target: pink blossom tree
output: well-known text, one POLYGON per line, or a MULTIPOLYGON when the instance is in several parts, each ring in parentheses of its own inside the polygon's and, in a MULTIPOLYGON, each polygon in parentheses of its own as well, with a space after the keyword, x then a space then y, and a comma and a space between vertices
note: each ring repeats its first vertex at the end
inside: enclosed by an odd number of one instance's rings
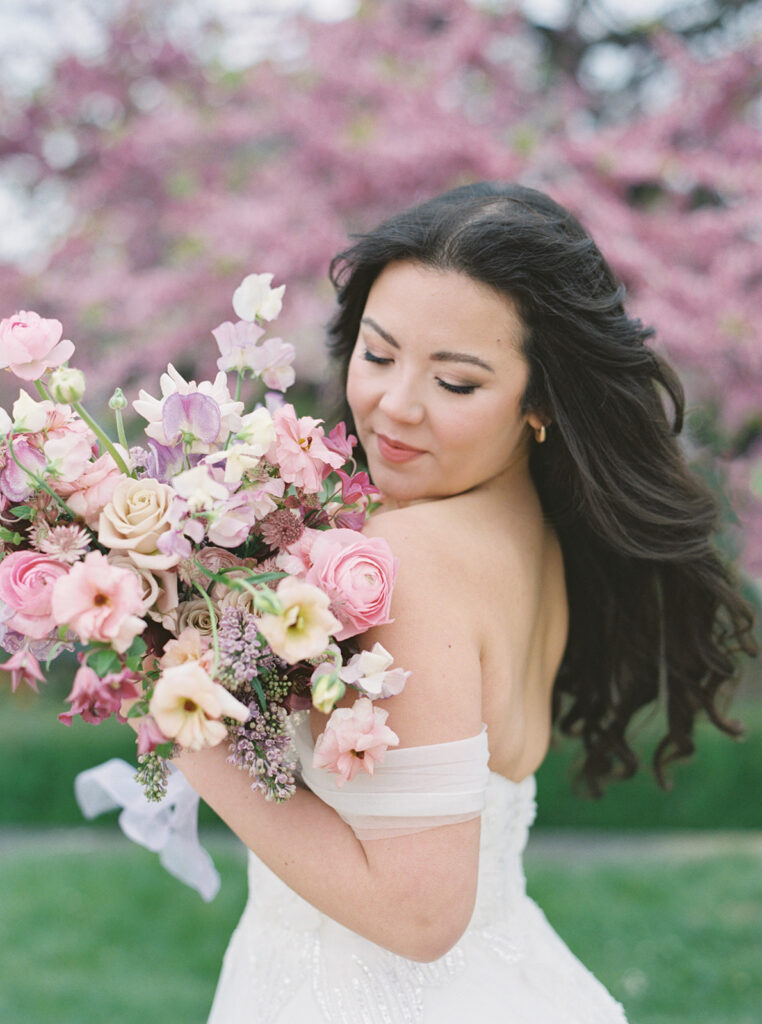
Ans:
POLYGON ((517 12, 489 12, 459 0, 366 0, 356 17, 331 25, 298 20, 290 24, 291 55, 262 61, 235 73, 169 42, 164 21, 174 4, 134 3, 105 24, 106 44, 99 60, 62 59, 47 86, 8 109, 7 128, 0 142, 0 168, 22 169, 30 193, 55 183, 65 194, 74 221, 39 275, 0 265, 4 315, 23 307, 63 320, 84 369, 97 366, 100 398, 118 382, 132 392, 172 360, 184 371, 203 375, 212 371, 217 350, 206 331, 230 316, 230 292, 247 272, 267 270, 289 285, 279 329, 299 347, 301 378, 318 377, 323 326, 332 306, 327 266, 350 232, 366 228, 391 211, 462 181, 513 178, 548 190, 586 222, 627 286, 634 311, 658 327, 658 341, 687 380, 702 443, 725 459, 746 529, 748 567, 762 572, 762 512, 750 485, 762 434, 762 348, 755 313, 762 306, 762 135, 759 123, 761 41, 753 37, 711 57, 697 55, 687 41, 663 32, 647 37, 671 86, 662 101, 619 104, 614 117, 576 67, 547 66, 533 27, 517 12))

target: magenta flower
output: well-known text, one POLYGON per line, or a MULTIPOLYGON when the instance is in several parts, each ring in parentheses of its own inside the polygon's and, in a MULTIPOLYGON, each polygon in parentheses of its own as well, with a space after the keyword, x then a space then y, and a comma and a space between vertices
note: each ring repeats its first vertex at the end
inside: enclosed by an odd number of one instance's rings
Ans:
POLYGON ((36 692, 39 692, 37 682, 44 682, 44 676, 41 671, 39 663, 37 659, 28 648, 22 648, 0 666, 1 671, 11 672, 11 684, 13 693, 21 682, 25 683, 36 692))
POLYGON ((138 578, 132 571, 112 565, 101 552, 90 552, 83 561, 74 565, 65 577, 57 580, 52 590, 52 612, 56 623, 69 625, 85 644, 92 640, 108 643, 118 652, 124 652, 130 645, 135 636, 144 630, 146 624, 140 616, 143 610, 143 600, 138 578))
POLYGON ((135 676, 126 669, 119 673, 109 674, 101 678, 87 664, 83 664, 78 670, 75 676, 72 690, 66 699, 71 705, 69 711, 59 714, 58 718, 63 724, 71 726, 74 715, 80 715, 84 721, 94 724, 99 724, 115 713, 118 714, 123 700, 133 700, 140 697, 140 690, 135 676))
POLYGON ((357 442, 355 435, 347 435, 345 422, 341 421, 336 425, 324 439, 325 446, 343 457, 344 462, 351 457, 353 449, 357 442))
POLYGON ((176 391, 165 399, 162 409, 162 428, 169 444, 173 444, 179 440, 189 437, 204 444, 210 444, 217 439, 221 425, 221 412, 218 403, 210 396, 198 392, 183 395, 176 391))
POLYGON ((366 472, 358 472, 351 477, 341 469, 335 470, 342 483, 342 499, 345 504, 350 505, 355 503, 366 495, 379 495, 380 491, 370 482, 370 478, 366 472))
POLYGON ((341 787, 347 781, 351 781, 361 770, 372 776, 376 762, 382 763, 388 746, 398 744, 399 738, 385 723, 389 712, 375 707, 366 696, 357 700, 351 708, 340 708, 333 711, 324 731, 316 742, 313 759, 313 767, 337 773, 336 786, 341 787))
POLYGON ((41 377, 47 370, 62 364, 74 353, 74 344, 68 340, 61 340, 63 328, 58 320, 41 318, 36 312, 22 311, 0 321, 0 369, 6 368, 22 379, 32 381, 41 377))
POLYGON ((320 425, 322 421, 308 416, 297 418, 293 405, 285 404, 272 416, 276 431, 276 439, 268 454, 268 459, 278 465, 282 478, 309 493, 316 493, 320 490, 326 467, 337 468, 343 464, 343 458, 326 446, 324 432, 320 425))

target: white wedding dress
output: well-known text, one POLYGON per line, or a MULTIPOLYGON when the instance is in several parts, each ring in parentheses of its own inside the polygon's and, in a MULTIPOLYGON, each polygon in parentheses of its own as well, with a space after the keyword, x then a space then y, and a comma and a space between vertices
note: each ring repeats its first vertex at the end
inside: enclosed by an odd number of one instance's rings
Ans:
POLYGON ((253 855, 249 855, 249 899, 227 951, 208 1024, 462 1024, 466 1019, 483 1024, 627 1024, 622 1008, 561 941, 535 903, 526 894, 521 858, 535 813, 535 784, 533 776, 517 784, 487 770, 487 730, 469 740, 389 751, 373 777, 362 774, 339 790, 332 775, 311 767, 312 741, 306 717, 293 731, 305 783, 342 815, 362 838, 404 834, 481 814, 481 839, 477 901, 469 927, 457 944, 440 960, 422 965, 385 950, 323 915, 286 886, 253 855))

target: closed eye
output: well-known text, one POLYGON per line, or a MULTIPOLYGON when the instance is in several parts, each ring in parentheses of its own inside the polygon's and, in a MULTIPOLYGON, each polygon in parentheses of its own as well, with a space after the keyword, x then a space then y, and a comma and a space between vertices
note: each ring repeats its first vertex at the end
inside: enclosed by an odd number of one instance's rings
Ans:
POLYGON ((393 361, 391 358, 387 358, 376 356, 367 349, 365 349, 363 353, 362 358, 367 361, 375 364, 384 365, 391 363, 393 361))
POLYGON ((472 394, 481 385, 455 385, 445 381, 440 378, 436 378, 439 385, 446 391, 457 394, 472 394))

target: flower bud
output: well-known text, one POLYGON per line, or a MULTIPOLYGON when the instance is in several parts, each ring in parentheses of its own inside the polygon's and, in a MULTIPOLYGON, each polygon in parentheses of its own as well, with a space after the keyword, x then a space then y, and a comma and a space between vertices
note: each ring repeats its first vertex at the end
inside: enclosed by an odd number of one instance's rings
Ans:
POLYGON ((283 605, 276 593, 265 586, 257 588, 254 597, 254 607, 256 611, 262 614, 277 615, 281 615, 283 611, 283 605))
POLYGON ((49 392, 56 403, 67 404, 81 401, 86 387, 84 374, 79 369, 62 366, 55 369, 51 374, 48 385, 49 392))
POLYGON ((312 699, 313 707, 325 714, 329 714, 333 709, 336 703, 344 695, 346 687, 339 677, 335 669, 331 669, 331 665, 325 664, 318 667, 312 675, 312 699))
POLYGON ((126 408, 127 404, 127 400, 121 388, 117 387, 114 391, 108 402, 109 409, 113 411, 120 411, 126 408))

